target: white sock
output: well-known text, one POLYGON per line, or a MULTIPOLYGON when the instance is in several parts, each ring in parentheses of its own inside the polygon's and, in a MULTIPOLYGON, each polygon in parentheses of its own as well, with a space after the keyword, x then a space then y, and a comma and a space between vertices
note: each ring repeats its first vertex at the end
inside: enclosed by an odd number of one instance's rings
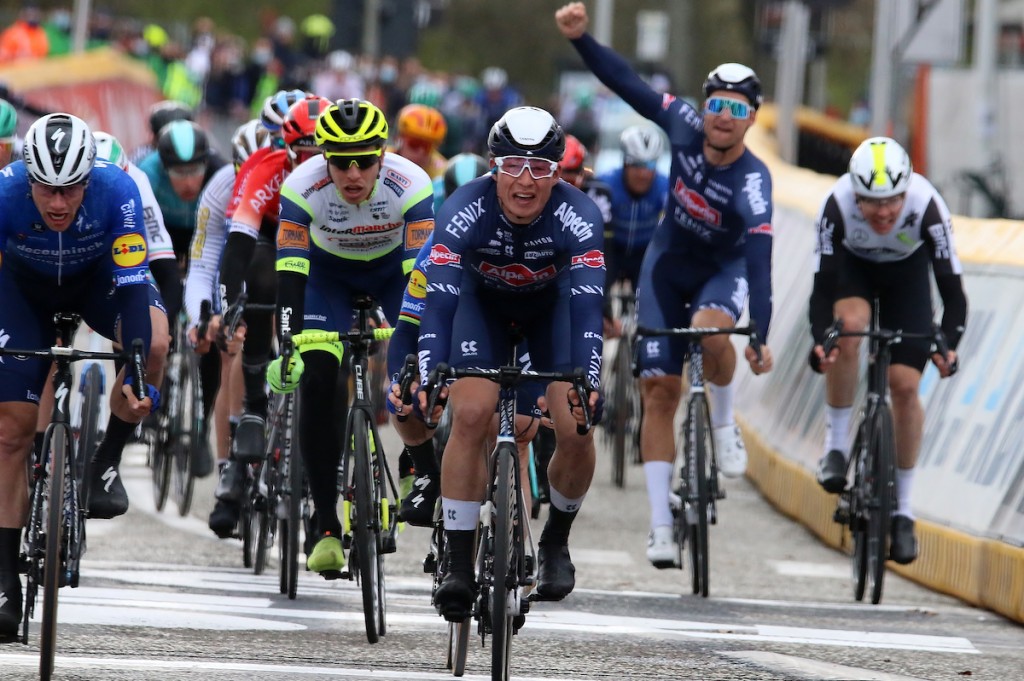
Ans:
POLYGON ((444 525, 446 530, 476 530, 479 523, 481 502, 475 501, 462 501, 442 497, 442 508, 444 516, 444 525))
POLYGON ((580 497, 575 499, 569 499, 557 490, 553 485, 549 485, 549 496, 551 505, 561 511, 569 513, 578 511, 579 510, 586 495, 580 497))
POLYGON ((834 407, 826 404, 826 426, 825 453, 832 450, 840 450, 848 460, 848 451, 850 443, 849 434, 850 423, 853 407, 834 407))
POLYGON ((712 428, 716 428, 729 425, 733 425, 735 421, 733 407, 735 389, 732 381, 724 386, 719 386, 710 382, 705 383, 705 388, 710 398, 710 416, 712 428))
POLYGON ((914 520, 914 515, 911 506, 911 493, 913 484, 914 472, 913 468, 909 469, 897 468, 896 473, 897 506, 895 514, 902 515, 914 520))
POLYGON ((651 528, 662 526, 671 526, 673 522, 669 501, 673 466, 672 462, 660 461, 652 461, 643 463, 651 515, 651 528))

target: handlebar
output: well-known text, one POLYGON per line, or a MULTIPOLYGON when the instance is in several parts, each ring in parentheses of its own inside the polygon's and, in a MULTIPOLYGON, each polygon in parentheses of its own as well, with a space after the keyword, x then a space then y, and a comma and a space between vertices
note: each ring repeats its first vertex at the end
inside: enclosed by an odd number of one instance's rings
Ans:
POLYGON ((145 365, 145 347, 143 341, 137 338, 132 343, 130 350, 119 352, 81 350, 73 347, 55 345, 49 348, 41 349, 24 349, 0 347, 0 356, 10 356, 23 359, 34 358, 68 363, 85 360, 106 361, 127 361, 127 375, 132 376, 132 391, 140 401, 147 396, 145 365))
POLYGON ((683 337, 690 342, 696 342, 705 337, 716 335, 742 335, 747 336, 749 340, 748 344, 754 351, 759 365, 763 362, 762 343, 757 332, 756 323, 752 320, 744 327, 690 327, 656 328, 639 326, 636 331, 636 341, 649 336, 678 336, 683 337))
MULTIPOLYGON (((844 331, 842 319, 836 319, 826 331, 822 344, 823 351, 826 357, 837 347, 839 338, 846 337, 862 337, 874 340, 884 346, 894 345, 900 343, 905 339, 924 339, 932 341, 932 347, 929 354, 940 354, 943 358, 948 357, 951 350, 947 339, 939 324, 933 324, 931 329, 928 333, 914 332, 906 332, 902 330, 879 329, 855 331, 844 331)), ((954 360, 949 366, 949 375, 955 374, 959 368, 958 360, 954 360)))

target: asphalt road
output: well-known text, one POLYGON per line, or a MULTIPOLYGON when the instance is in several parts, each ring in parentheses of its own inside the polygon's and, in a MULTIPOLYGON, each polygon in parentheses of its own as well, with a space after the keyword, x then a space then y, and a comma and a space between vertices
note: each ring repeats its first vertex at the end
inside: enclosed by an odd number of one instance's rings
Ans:
MULTIPOLYGON (((573 531, 570 544, 577 570, 577 589, 565 602, 534 605, 523 630, 513 641, 513 675, 517 679, 572 681, 588 679, 1011 679, 1024 677, 1024 629, 996 615, 932 592, 889 572, 881 605, 854 603, 847 556, 823 546, 802 528, 775 512, 746 480, 729 481, 718 524, 711 531, 711 598, 690 595, 688 571, 656 571, 644 559, 648 515, 640 468, 629 468, 626 490, 612 488, 607 460, 601 451, 597 477, 573 531)), ((79 588, 61 590, 57 678, 90 680, 270 679, 444 679, 447 629, 428 603, 430 582, 419 566, 427 548, 428 530, 409 528, 399 536, 399 552, 388 557, 388 633, 376 646, 366 642, 358 589, 354 582, 326 582, 310 572, 301 575, 297 600, 279 595, 276 561, 259 578, 242 567, 241 542, 215 539, 204 523, 212 503, 213 478, 200 481, 193 515, 181 519, 171 506, 161 514, 154 510, 142 449, 129 448, 124 469, 133 506, 124 518, 89 522, 89 547, 79 588)), ((31 645, 0 645, 0 677, 6 681, 36 678, 38 629, 34 624, 31 645)), ((489 678, 489 648, 473 638, 465 679, 489 678)))

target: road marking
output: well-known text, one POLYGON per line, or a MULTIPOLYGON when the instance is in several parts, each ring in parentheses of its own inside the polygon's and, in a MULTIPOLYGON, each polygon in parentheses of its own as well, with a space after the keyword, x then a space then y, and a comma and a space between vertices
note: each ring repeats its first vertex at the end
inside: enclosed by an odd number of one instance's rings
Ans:
POLYGON ((860 681, 923 681, 919 678, 835 664, 814 660, 764 651, 729 651, 721 654, 730 657, 750 661, 760 666, 789 675, 825 680, 843 680, 856 679, 860 681))
POLYGON ((849 567, 835 564, 788 561, 768 560, 768 564, 780 575, 787 576, 821 578, 851 579, 851 571, 849 567))
MULTIPOLYGON (((405 671, 390 671, 379 669, 366 669, 314 666, 211 662, 200 660, 154 660, 131 658, 109 658, 56 656, 56 671, 71 669, 92 669, 146 671, 158 670, 175 671, 243 672, 266 674, 270 673, 370 680, 375 681, 399 681, 408 679, 426 681, 449 681, 452 677, 450 672, 440 673, 405 671)), ((0 654, 0 666, 10 665, 28 668, 38 666, 39 662, 38 656, 23 654, 0 654)), ((518 681, 575 681, 584 677, 517 677, 518 681)), ((487 681, 491 676, 466 674, 462 678, 474 681, 487 681)))

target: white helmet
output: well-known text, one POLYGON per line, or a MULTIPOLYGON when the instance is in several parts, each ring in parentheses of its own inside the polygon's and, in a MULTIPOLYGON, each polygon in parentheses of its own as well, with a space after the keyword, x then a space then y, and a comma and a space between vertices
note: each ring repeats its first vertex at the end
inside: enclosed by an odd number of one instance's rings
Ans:
POLYGON ((481 81, 485 89, 493 90, 502 88, 508 83, 508 76, 506 71, 500 67, 494 66, 483 69, 481 76, 481 81))
POLYGON ((261 123, 260 119, 252 119, 238 127, 231 137, 234 165, 239 166, 246 161, 253 152, 260 148, 269 147, 272 137, 270 131, 261 123))
POLYGON ((873 137, 862 142, 852 154, 848 170, 855 193, 860 196, 883 199, 904 193, 909 185, 913 171, 910 158, 904 148, 893 139, 886 137, 873 137))
POLYGON ((94 164, 96 153, 96 144, 89 127, 82 119, 67 113, 53 113, 40 118, 31 125, 26 134, 23 147, 23 157, 29 177, 33 181, 53 186, 68 186, 88 179, 94 164))
POLYGON ((659 129, 648 125, 635 125, 624 129, 620 136, 620 144, 623 155, 623 164, 644 163, 655 161, 661 156, 663 149, 663 140, 659 129))
POLYGON ((127 171, 129 161, 127 156, 118 140, 112 135, 104 131, 95 131, 93 135, 96 145, 96 158, 107 161, 119 167, 123 170, 127 171))

